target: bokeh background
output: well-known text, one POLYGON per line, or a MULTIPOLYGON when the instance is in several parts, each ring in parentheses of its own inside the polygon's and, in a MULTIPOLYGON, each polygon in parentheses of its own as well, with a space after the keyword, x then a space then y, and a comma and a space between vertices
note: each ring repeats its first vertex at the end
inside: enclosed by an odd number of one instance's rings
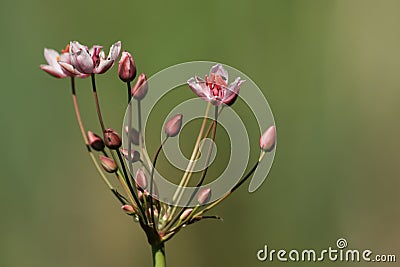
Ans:
MULTIPOLYGON (((400 92, 400 2, 395 0, 290 1, 286 0, 264 1, 95 1, 3 0, 0 4, 1 49, 2 53, 0 121, 2 125, 0 143, 3 150, 0 162, 0 266, 8 267, 25 266, 151 266, 151 252, 142 231, 121 212, 118 204, 98 177, 84 149, 73 111, 68 81, 53 79, 37 67, 44 62, 43 47, 62 49, 69 40, 108 45, 118 40, 134 55, 138 68, 149 76, 170 65, 193 60, 208 60, 222 62, 244 71, 262 88, 275 115, 279 142, 274 163, 267 180, 259 190, 250 195, 245 187, 215 210, 225 222, 205 221, 188 228, 166 244, 168 266, 280 266, 285 263, 256 261, 256 252, 266 244, 273 249, 323 249, 334 245, 338 238, 346 238, 350 248, 371 249, 374 253, 393 254, 400 260, 399 227, 400 221, 399 204, 400 92)), ((116 67, 97 79, 107 121, 115 129, 120 125, 125 108, 125 86, 116 78, 116 67)), ((81 107, 88 128, 98 126, 87 80, 78 81, 81 107)), ((331 266, 363 266, 364 263, 325 263, 331 266)), ((299 262, 290 265, 307 267, 311 264, 299 262)))

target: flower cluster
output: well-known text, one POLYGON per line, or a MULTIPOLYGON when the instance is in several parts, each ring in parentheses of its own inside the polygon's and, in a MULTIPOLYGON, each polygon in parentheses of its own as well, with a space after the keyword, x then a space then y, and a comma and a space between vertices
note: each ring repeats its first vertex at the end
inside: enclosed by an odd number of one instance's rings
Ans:
MULTIPOLYGON (((153 253, 160 253, 164 256, 164 243, 186 226, 204 219, 219 219, 218 215, 205 215, 209 210, 228 197, 244 183, 254 172, 265 154, 272 151, 275 147, 276 133, 275 126, 271 126, 260 136, 260 146, 261 156, 252 169, 240 179, 237 185, 215 202, 209 203, 210 197, 212 193, 210 188, 195 191, 191 199, 197 198, 197 205, 193 207, 180 207, 162 202, 153 196, 158 190, 157 185, 154 181, 154 173, 159 155, 165 143, 169 138, 173 138, 179 134, 183 123, 183 114, 177 114, 169 119, 164 126, 165 138, 152 158, 147 153, 143 146, 144 140, 141 123, 141 103, 149 90, 146 76, 143 72, 137 76, 136 64, 131 54, 124 50, 118 63, 118 77, 127 85, 128 99, 128 125, 124 130, 128 140, 127 148, 122 146, 121 136, 116 130, 106 127, 101 111, 95 79, 95 75, 104 73, 113 67, 121 52, 121 42, 117 42, 112 45, 107 56, 100 45, 95 45, 90 48, 75 41, 71 41, 61 53, 51 49, 44 49, 44 55, 48 65, 40 65, 40 69, 57 78, 70 78, 73 102, 78 123, 85 144, 90 157, 100 176, 120 203, 124 212, 138 222, 146 234, 148 241, 153 248, 153 253), (86 131, 80 113, 75 86, 74 78, 85 78, 91 76, 93 96, 102 133, 98 135, 93 131, 86 131), (132 126, 132 104, 137 101, 137 117, 138 124, 136 128, 132 126), (124 192, 118 192, 113 183, 117 181, 124 192), (110 176, 115 176, 115 181, 110 180, 110 176), (135 84, 130 85, 136 79, 135 84)), ((221 112, 223 107, 232 105, 237 100, 240 88, 244 81, 239 77, 228 85, 228 73, 221 64, 216 64, 203 79, 197 76, 190 78, 187 82, 190 89, 198 96, 211 104, 215 110, 215 118, 210 122, 206 118, 196 140, 209 137, 214 141, 218 124, 218 116, 221 112), (209 126, 207 131, 205 124, 209 122, 209 126)), ((179 190, 175 193, 178 198, 182 195, 182 190, 188 183, 194 169, 192 157, 191 162, 181 180, 179 190)), ((201 187, 207 173, 207 167, 202 172, 197 188, 201 187)), ((199 151, 200 142, 195 143, 194 152, 199 151)), ((210 149, 206 162, 206 167, 210 159, 210 149)))

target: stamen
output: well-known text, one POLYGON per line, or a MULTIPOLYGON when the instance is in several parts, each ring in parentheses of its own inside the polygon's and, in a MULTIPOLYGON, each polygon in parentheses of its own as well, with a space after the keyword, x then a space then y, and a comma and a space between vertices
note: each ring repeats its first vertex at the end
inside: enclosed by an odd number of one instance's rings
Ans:
POLYGON ((67 44, 65 49, 61 50, 62 53, 69 53, 70 47, 70 46, 71 45, 67 44))
POLYGON ((222 99, 224 95, 224 88, 226 88, 226 83, 220 75, 211 74, 211 78, 209 78, 206 74, 205 78, 206 80, 206 84, 210 91, 210 94, 214 96, 222 99))

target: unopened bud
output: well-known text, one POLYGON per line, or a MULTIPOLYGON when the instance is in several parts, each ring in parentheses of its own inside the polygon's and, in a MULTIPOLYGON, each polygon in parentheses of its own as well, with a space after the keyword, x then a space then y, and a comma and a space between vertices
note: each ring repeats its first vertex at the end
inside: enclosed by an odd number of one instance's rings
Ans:
POLYGON ((128 214, 133 214, 134 212, 134 210, 132 206, 130 205, 126 205, 128 204, 124 205, 120 208, 123 210, 128 214))
POLYGON ((136 177, 135 180, 138 186, 143 189, 146 189, 148 185, 146 176, 145 175, 141 168, 139 168, 136 173, 136 177))
MULTIPOLYGON (((157 209, 154 208, 153 211, 154 216, 157 217, 158 217, 159 214, 157 209)), ((151 214, 151 208, 148 209, 149 214, 151 214)))
POLYGON ((182 119, 183 115, 181 114, 177 114, 167 121, 165 125, 165 132, 168 137, 173 137, 177 135, 180 131, 182 124, 182 119))
POLYGON ((94 133, 90 131, 89 130, 87 134, 89 143, 92 148, 97 151, 101 151, 103 150, 105 146, 103 141, 99 136, 94 133))
MULTIPOLYGON (((140 160, 140 153, 137 151, 132 149, 131 152, 130 159, 132 163, 136 162, 140 160)), ((126 159, 129 160, 129 157, 128 150, 124 148, 120 150, 122 151, 121 152, 126 159)))
POLYGON ((136 76, 136 66, 134 61, 130 53, 123 50, 122 54, 118 67, 118 73, 121 80, 125 82, 131 82, 136 76))
POLYGON ((262 135, 260 138, 260 147, 263 151, 268 152, 272 151, 275 146, 276 140, 276 127, 274 126, 270 126, 262 135))
POLYGON ((200 205, 208 204, 206 203, 209 201, 211 197, 211 190, 210 188, 206 188, 202 190, 198 193, 197 198, 200 205))
POLYGON ((144 193, 143 195, 142 191, 138 190, 137 194, 140 201, 141 199, 142 203, 144 199, 144 193))
POLYGON ((163 221, 167 221, 169 218, 169 214, 167 213, 165 213, 162 218, 163 221))
POLYGON ((186 219, 192 212, 194 210, 191 208, 187 208, 189 209, 185 209, 185 211, 181 214, 180 219, 182 221, 186 219))
POLYGON ((131 142, 135 145, 139 145, 139 133, 135 128, 131 128, 131 130, 129 134, 128 127, 125 127, 125 131, 128 137, 129 136, 130 136, 131 142))
POLYGON ((121 146, 122 142, 120 135, 113 129, 111 128, 109 128, 105 130, 104 135, 104 141, 106 146, 111 149, 117 149, 121 146))
POLYGON ((102 155, 100 155, 99 158, 102 166, 106 172, 111 173, 116 172, 118 168, 118 167, 115 161, 114 160, 102 155))
POLYGON ((141 74, 140 74, 133 88, 132 89, 132 93, 133 97, 137 100, 141 100, 142 99, 146 96, 148 89, 147 79, 145 74, 143 73, 141 74))

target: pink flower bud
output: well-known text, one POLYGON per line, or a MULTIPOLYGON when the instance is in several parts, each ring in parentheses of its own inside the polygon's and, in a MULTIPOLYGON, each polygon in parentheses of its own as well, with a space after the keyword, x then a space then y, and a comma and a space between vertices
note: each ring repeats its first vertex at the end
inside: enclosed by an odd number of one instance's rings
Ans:
POLYGON ((144 197, 144 195, 139 189, 137 193, 139 200, 141 200, 143 203, 144 197))
POLYGON ((276 140, 276 127, 274 126, 270 126, 262 135, 260 138, 260 147, 263 151, 268 152, 272 151, 275 146, 276 140))
POLYGON ((109 173, 112 173, 117 171, 118 167, 115 161, 105 156, 101 155, 100 154, 99 158, 102 166, 105 171, 109 173))
POLYGON ((111 149, 117 149, 121 146, 122 142, 120 135, 113 129, 111 128, 109 128, 105 130, 104 135, 104 141, 106 146, 111 149))
POLYGON ((206 203, 209 201, 211 197, 211 190, 210 188, 206 188, 202 190, 198 193, 197 198, 200 205, 208 204, 206 203))
POLYGON ((181 114, 177 114, 167 121, 165 125, 165 132, 168 137, 173 137, 177 135, 180 131, 182 124, 182 119, 183 115, 181 114))
POLYGON ((103 141, 99 136, 94 133, 90 131, 89 130, 87 134, 89 143, 92 148, 97 151, 102 151, 104 149, 105 145, 103 141))
POLYGON ((125 82, 131 82, 136 76, 136 66, 134 61, 130 53, 123 50, 122 54, 118 67, 118 73, 121 80, 125 82))
MULTIPOLYGON (((153 213, 155 217, 158 217, 159 214, 157 209, 153 209, 153 213)), ((149 214, 151 214, 151 208, 148 209, 149 214)))
POLYGON ((165 213, 162 218, 163 221, 167 221, 169 218, 169 214, 167 213, 165 213))
POLYGON ((141 100, 142 99, 146 96, 148 89, 147 79, 144 73, 143 73, 141 74, 140 74, 133 88, 132 89, 132 93, 133 97, 137 100, 141 100))
POLYGON ((136 173, 136 177, 135 180, 138 186, 143 189, 146 189, 148 185, 146 176, 145 175, 143 171, 139 168, 136 173))
MULTIPOLYGON (((137 151, 132 149, 131 152, 130 158, 132 163, 136 162, 140 160, 140 153, 137 151)), ((120 150, 122 151, 121 152, 126 159, 129 160, 128 150, 124 148, 120 150)))
POLYGON ((130 205, 124 205, 120 208, 123 210, 128 214, 133 214, 134 212, 134 210, 132 206, 130 205))
POLYGON ((185 209, 185 211, 181 214, 180 219, 182 221, 186 219, 192 212, 194 210, 191 208, 187 208, 189 209, 185 209))
MULTIPOLYGON (((135 128, 131 128, 130 136, 131 142, 135 145, 139 145, 139 133, 135 128)), ((125 127, 125 131, 128 137, 128 127, 125 127)))

